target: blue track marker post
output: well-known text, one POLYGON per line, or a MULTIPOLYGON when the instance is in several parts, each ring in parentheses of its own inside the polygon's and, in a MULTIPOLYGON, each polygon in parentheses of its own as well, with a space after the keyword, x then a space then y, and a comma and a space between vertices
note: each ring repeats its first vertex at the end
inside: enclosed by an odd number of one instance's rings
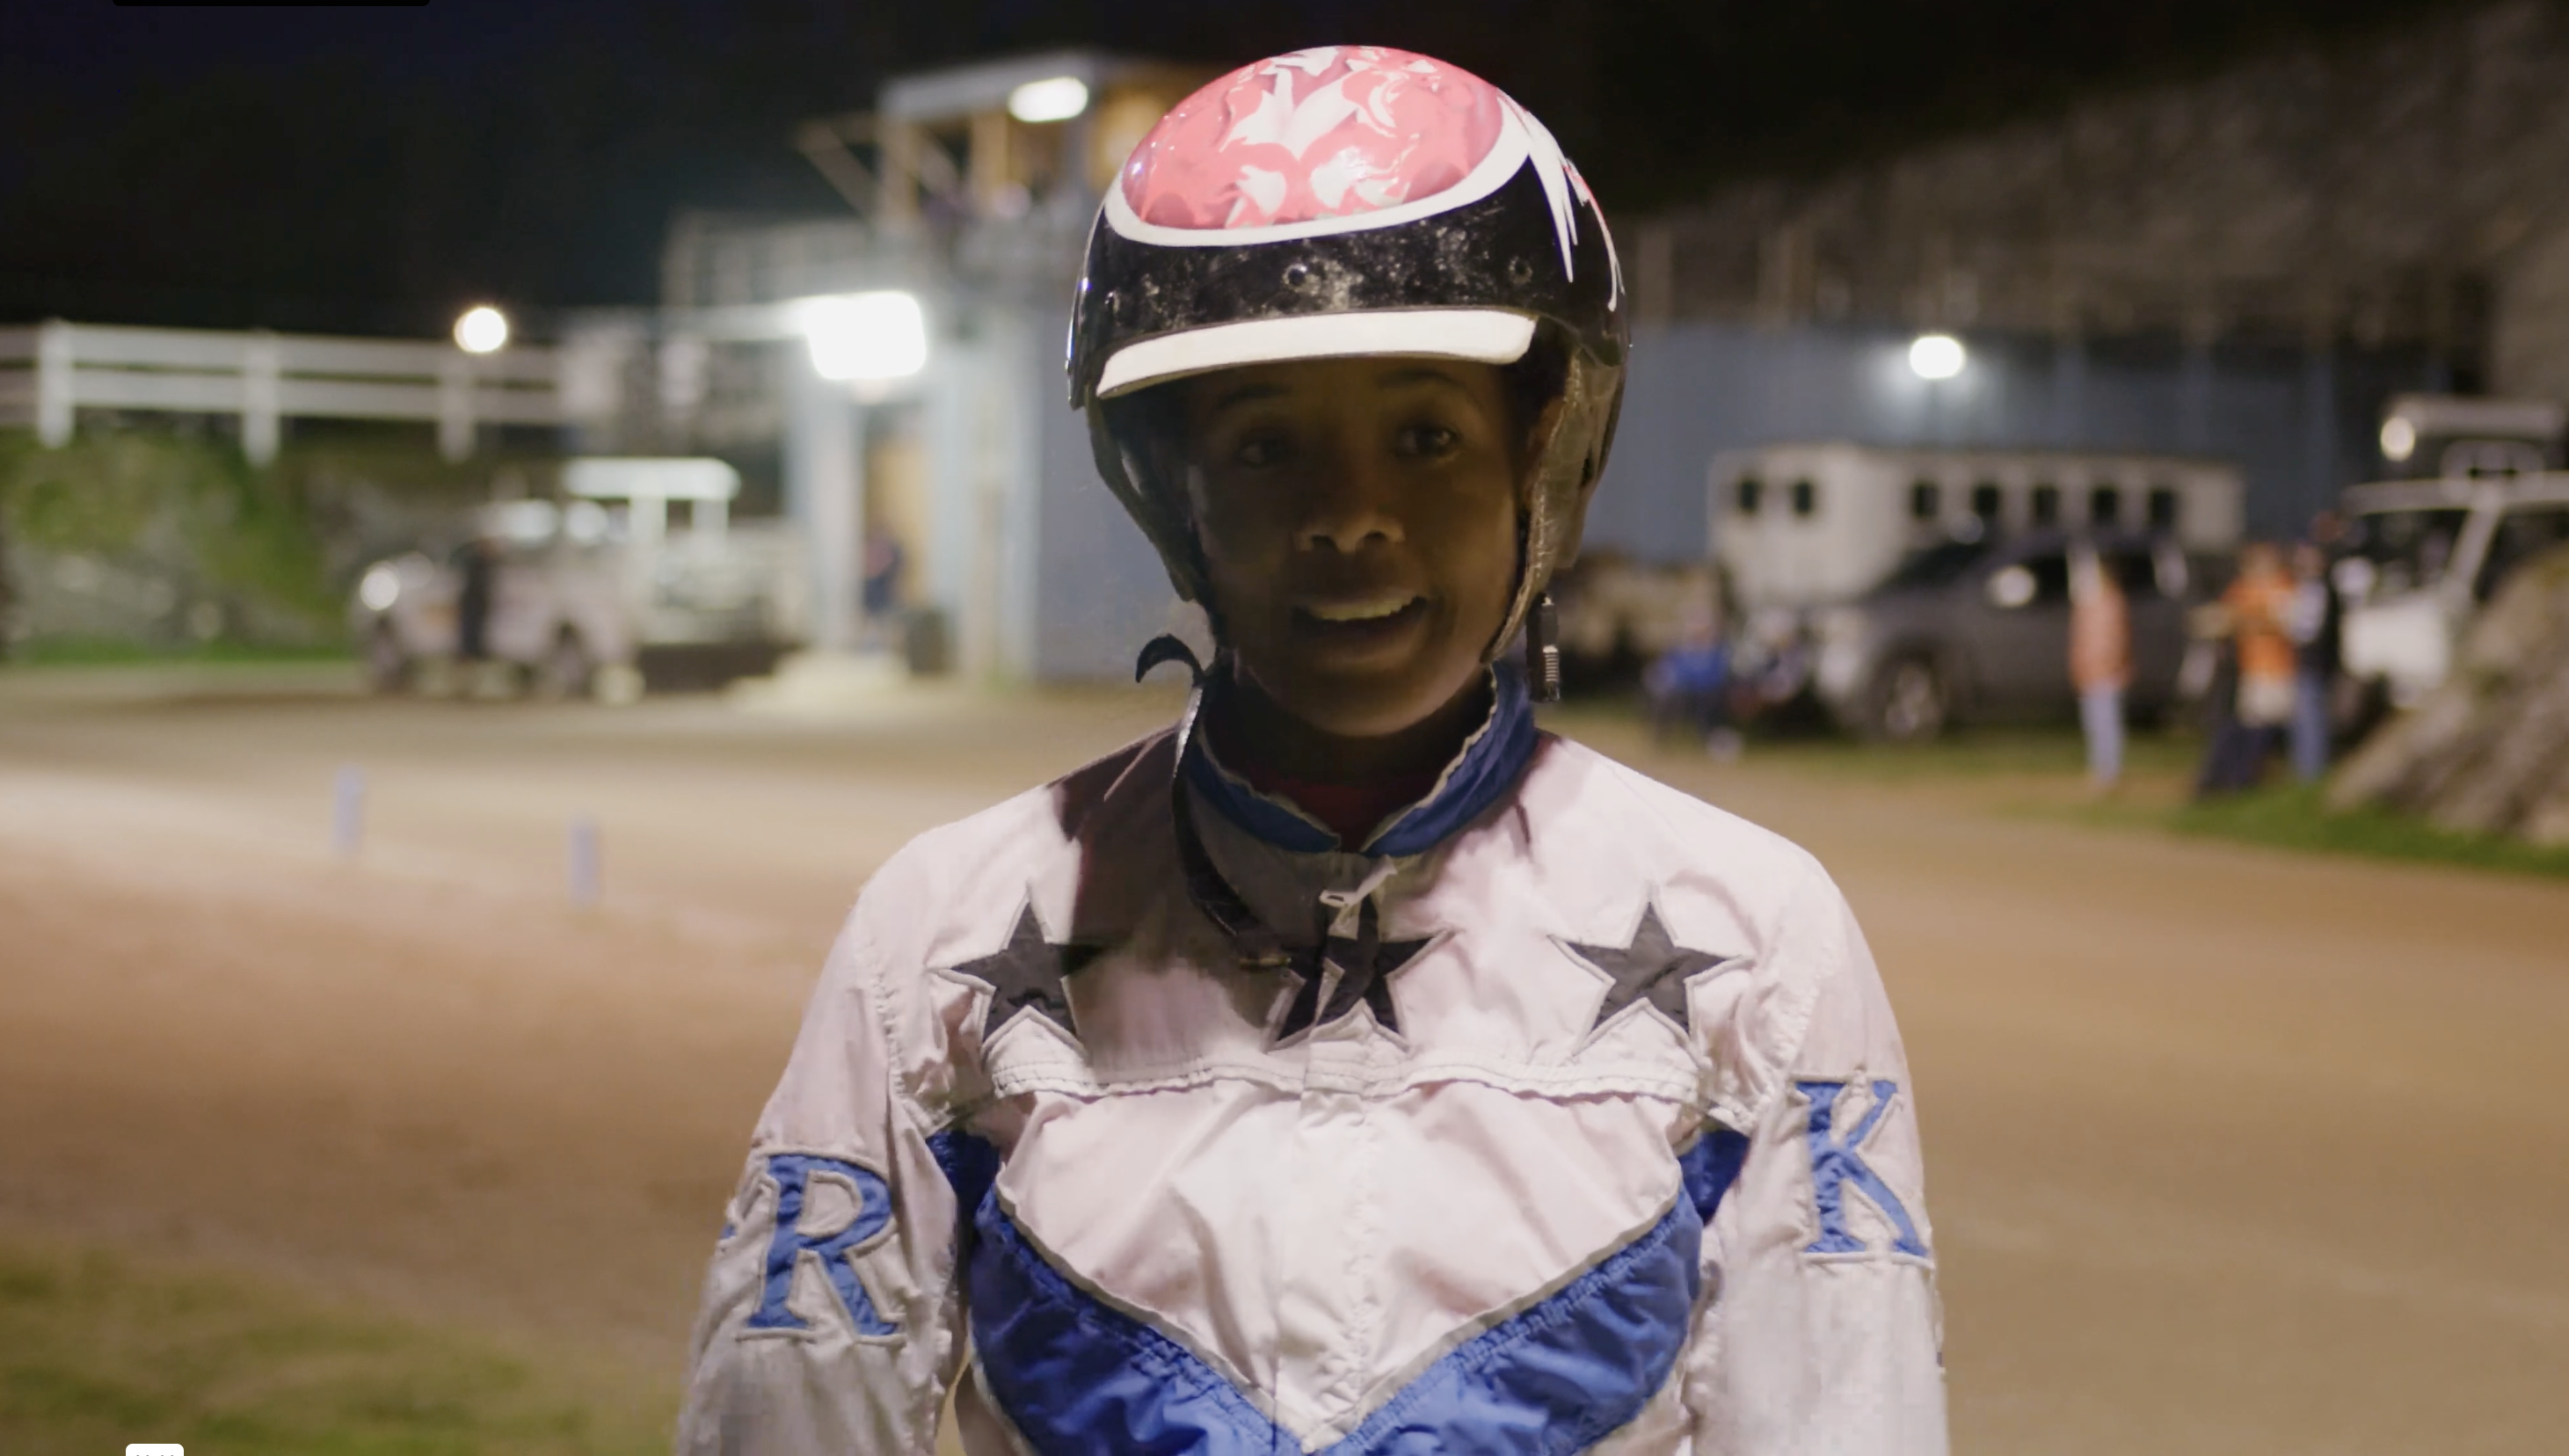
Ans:
POLYGON ((355 858, 362 844, 365 791, 364 771, 356 766, 343 766, 337 772, 334 783, 331 840, 333 855, 343 861, 355 858))
POLYGON ((574 908, 591 909, 598 905, 602 892, 602 862, 598 827, 593 817, 582 816, 572 819, 569 831, 569 895, 574 908))

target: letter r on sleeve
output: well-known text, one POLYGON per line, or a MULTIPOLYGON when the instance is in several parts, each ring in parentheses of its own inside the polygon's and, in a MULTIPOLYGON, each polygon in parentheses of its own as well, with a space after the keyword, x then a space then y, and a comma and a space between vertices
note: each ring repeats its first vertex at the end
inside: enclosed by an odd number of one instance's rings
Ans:
POLYGON ((787 1305, 795 1274, 805 1255, 815 1257, 860 1336, 895 1335, 899 1327, 884 1317, 856 1276, 853 1256, 889 1228, 894 1211, 889 1186, 881 1176, 851 1162, 814 1155, 780 1154, 768 1158, 768 1171, 777 1188, 773 1232, 767 1253, 760 1302, 745 1322, 746 1331, 805 1331, 811 1324, 787 1305), (800 1227, 814 1175, 843 1182, 856 1194, 857 1212, 844 1227, 826 1234, 807 1233, 800 1227))

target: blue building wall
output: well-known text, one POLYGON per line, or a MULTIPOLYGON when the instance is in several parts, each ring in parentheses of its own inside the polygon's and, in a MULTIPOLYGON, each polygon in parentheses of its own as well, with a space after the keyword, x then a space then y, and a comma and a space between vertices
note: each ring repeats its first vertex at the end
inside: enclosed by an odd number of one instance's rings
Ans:
POLYGON ((1130 680, 1136 655, 1145 642, 1170 628, 1177 603, 1160 558, 1099 478, 1093 461, 1085 417, 1064 407, 1057 389, 1040 412, 1039 559, 1034 634, 1037 675, 1045 679, 1130 680))
POLYGON ((2056 345, 2047 340, 1966 338, 1972 359, 1962 376, 1931 384, 1907 368, 1908 333, 1689 324, 1644 332, 1636 341, 1616 449, 1589 518, 1587 543, 1655 561, 1699 557, 1708 547, 1707 467, 1719 452, 1794 441, 1847 440, 1868 444, 2082 449, 2201 455, 2234 461, 2246 474, 2248 528, 2260 534, 2288 534, 2379 465, 2373 441, 2382 401, 2391 392, 2430 387, 2423 362, 2355 352, 2136 344, 2056 345))

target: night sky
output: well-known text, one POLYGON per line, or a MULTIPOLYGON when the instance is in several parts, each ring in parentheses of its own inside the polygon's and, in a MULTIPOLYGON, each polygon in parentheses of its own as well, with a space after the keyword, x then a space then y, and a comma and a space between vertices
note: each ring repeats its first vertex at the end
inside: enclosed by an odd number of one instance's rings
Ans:
POLYGON ((2080 94, 2199 73, 2279 45, 2337 42, 2428 8, 2422 0, 2175 0, 2107 7, 2034 0, 1428 0, 1408 5, 1210 3, 1203 0, 945 0, 931 5, 830 0, 441 0, 405 8, 119 8, 99 0, 35 0, 12 18, 0 57, 0 323, 34 318, 439 334, 465 300, 501 298, 540 331, 547 308, 651 300, 666 217, 679 206, 828 214, 842 206, 786 142, 796 120, 868 105, 882 77, 925 65, 1074 43, 1225 65, 1295 46, 1352 40, 1407 46, 1455 61, 1499 83, 1545 118, 1596 185, 1611 216, 1680 201, 1728 179, 1821 171, 1922 139, 2056 111, 2080 94))

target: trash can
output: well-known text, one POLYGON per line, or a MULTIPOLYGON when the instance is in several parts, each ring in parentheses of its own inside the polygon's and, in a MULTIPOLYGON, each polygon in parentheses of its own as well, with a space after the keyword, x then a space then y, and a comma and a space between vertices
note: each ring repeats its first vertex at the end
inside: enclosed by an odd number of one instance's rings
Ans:
POLYGON ((941 675, 951 670, 951 645, 946 615, 940 608, 929 606, 909 609, 904 616, 904 655, 908 671, 915 676, 941 675))

